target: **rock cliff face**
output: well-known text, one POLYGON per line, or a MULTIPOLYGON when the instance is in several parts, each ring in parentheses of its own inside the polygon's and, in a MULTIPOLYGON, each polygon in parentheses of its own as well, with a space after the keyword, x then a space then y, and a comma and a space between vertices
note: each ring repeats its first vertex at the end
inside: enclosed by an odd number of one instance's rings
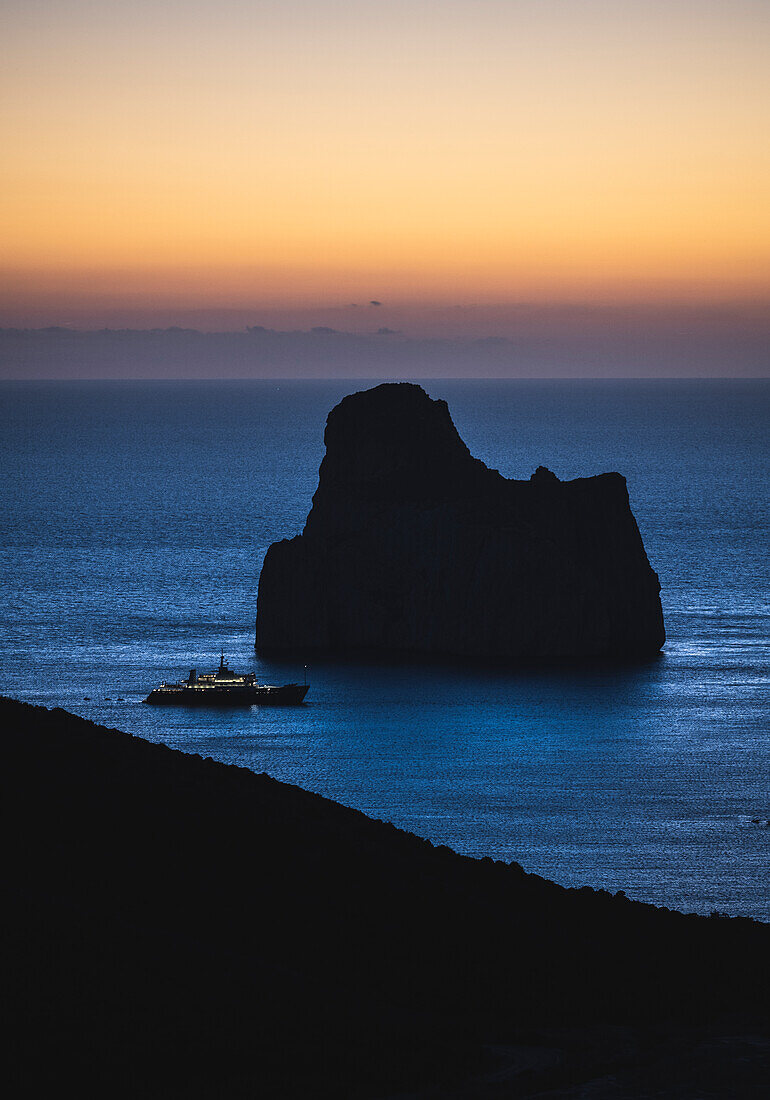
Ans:
POLYGON ((618 472, 564 482, 541 466, 528 481, 508 480, 471 455, 452 422, 446 402, 431 399, 417 384, 387 384, 345 397, 328 416, 319 482, 303 534, 269 547, 259 582, 256 646, 260 652, 359 650, 513 658, 638 657, 657 653, 665 639, 657 576, 650 566, 630 507, 624 478, 618 472))

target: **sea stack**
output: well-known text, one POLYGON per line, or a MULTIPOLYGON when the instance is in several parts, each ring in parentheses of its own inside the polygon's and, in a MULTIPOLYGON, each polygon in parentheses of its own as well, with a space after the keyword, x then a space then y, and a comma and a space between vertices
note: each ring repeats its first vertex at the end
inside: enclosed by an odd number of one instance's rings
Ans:
POLYGON ((665 640, 658 576, 650 566, 629 502, 625 479, 617 472, 563 482, 541 465, 527 482, 507 479, 472 456, 453 425, 446 401, 431 399, 419 385, 386 384, 345 397, 329 414, 318 487, 302 535, 273 544, 267 552, 259 582, 256 647, 263 654, 351 651, 521 659, 578 658, 639 658, 657 654, 665 640))

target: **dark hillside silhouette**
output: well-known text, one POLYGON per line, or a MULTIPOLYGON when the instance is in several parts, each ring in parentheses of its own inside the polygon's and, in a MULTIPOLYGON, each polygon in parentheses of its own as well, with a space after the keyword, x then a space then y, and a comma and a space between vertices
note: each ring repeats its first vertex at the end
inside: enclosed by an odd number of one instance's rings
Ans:
POLYGON ((569 891, 524 872, 520 866, 466 858, 315 795, 251 772, 170 750, 69 715, 2 699, 4 802, 6 817, 10 975, 4 993, 12 1015, 17 1096, 75 1087, 80 1096, 386 1096, 413 1089, 427 1096, 526 1096, 550 1087, 567 1090, 613 1066, 641 1087, 640 1066, 658 1065, 666 1078, 707 1076, 715 1089, 742 1081, 740 1096, 760 1096, 770 928, 747 920, 685 916, 588 889, 569 891), (496 1086, 484 1078, 502 1062, 508 1068, 496 1086))

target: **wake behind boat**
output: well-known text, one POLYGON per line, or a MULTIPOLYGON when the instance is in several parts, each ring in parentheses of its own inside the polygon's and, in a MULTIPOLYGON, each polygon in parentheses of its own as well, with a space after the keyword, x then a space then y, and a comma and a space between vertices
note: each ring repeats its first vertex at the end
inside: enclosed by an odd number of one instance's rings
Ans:
POLYGON ((219 668, 209 673, 198 675, 195 669, 191 669, 188 678, 174 683, 163 682, 159 687, 152 690, 145 700, 148 704, 159 705, 207 706, 297 705, 303 702, 308 690, 307 684, 289 684, 278 686, 257 684, 255 673, 240 675, 226 667, 222 653, 219 668))

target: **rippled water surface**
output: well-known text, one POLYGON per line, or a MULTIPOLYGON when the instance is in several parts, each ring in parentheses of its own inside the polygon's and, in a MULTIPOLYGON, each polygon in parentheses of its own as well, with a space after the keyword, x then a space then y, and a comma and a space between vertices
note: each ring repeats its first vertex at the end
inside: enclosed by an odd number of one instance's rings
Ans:
POLYGON ((273 683, 302 677, 302 667, 256 660, 252 650, 257 578, 268 543, 300 532, 317 482, 326 413, 356 383, 7 383, 0 386, 3 478, 0 691, 31 701, 64 707, 100 722, 300 784, 467 853, 510 859, 566 885, 590 884, 669 906, 704 912, 716 909, 768 919, 770 738, 768 734, 769 633, 767 468, 770 384, 753 382, 453 382, 429 382, 429 393, 447 398, 456 424, 473 453, 508 476, 526 478, 541 463, 565 479, 614 469, 623 472, 651 563, 660 575, 668 641, 660 660, 627 668, 538 671, 445 664, 312 663, 308 704, 295 710, 159 711, 140 702, 156 681, 215 665, 222 646, 232 665, 273 683))

